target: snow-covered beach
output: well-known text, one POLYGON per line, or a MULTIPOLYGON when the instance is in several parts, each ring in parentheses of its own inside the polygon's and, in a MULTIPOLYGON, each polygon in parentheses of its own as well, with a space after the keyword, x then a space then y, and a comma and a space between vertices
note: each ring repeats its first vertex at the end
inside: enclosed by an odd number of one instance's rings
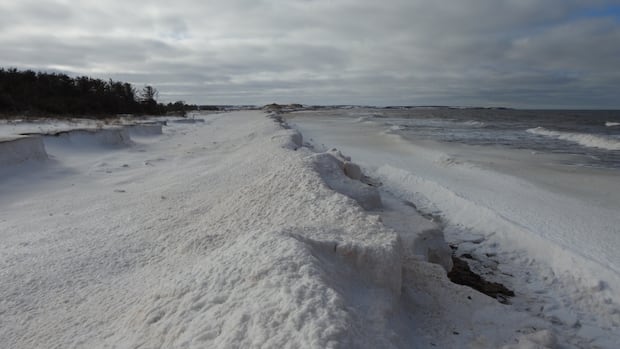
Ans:
MULTIPOLYGON (((502 147, 480 146, 412 139, 392 132, 399 126, 389 126, 406 120, 386 122, 385 116, 372 112, 378 118, 358 116, 368 114, 367 110, 360 109, 347 112, 336 111, 292 113, 289 117, 290 123, 304 134, 310 145, 319 150, 336 147, 363 165, 369 174, 383 183, 382 189, 411 202, 424 212, 440 216, 448 242, 458 247, 454 254, 464 256, 475 269, 492 280, 499 281, 514 289, 517 295, 512 301, 514 307, 546 320, 564 338, 590 338, 598 336, 603 342, 574 341, 577 347, 615 347, 620 333, 618 311, 620 295, 620 262, 618 258, 620 217, 617 213, 620 207, 619 177, 616 169, 564 165, 575 161, 576 155, 548 153, 502 147)), ((474 127, 483 126, 478 121, 474 127)))
MULTIPOLYGON (((196 116, 205 122, 170 123, 166 126, 116 127, 74 132, 85 125, 49 126, 53 134, 13 140, 15 131, 3 133, 0 154, 0 343, 6 348, 223 348, 238 347, 383 348, 614 347, 620 340, 620 292, 617 225, 618 198, 614 192, 602 196, 617 179, 601 171, 592 170, 593 196, 584 198, 579 188, 569 189, 583 177, 542 166, 538 175, 518 176, 518 166, 498 153, 472 159, 471 153, 456 154, 434 143, 434 149, 411 143, 354 118, 342 119, 295 116, 288 121, 296 130, 258 110, 196 116), (452 265, 451 250, 445 239, 458 246, 457 253, 471 255, 474 267, 514 289, 516 295, 507 306, 476 291, 450 282, 445 273, 452 265), (607 236, 579 234, 587 229, 607 236)), ((0 129, 15 127, 4 123, 0 129)))

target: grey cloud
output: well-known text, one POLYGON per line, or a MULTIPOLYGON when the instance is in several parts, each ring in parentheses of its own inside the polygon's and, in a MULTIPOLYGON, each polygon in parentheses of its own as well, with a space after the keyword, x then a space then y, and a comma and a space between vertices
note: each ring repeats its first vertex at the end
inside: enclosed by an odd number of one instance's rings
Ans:
POLYGON ((151 1, 147 3, 120 1, 70 3, 65 1, 35 1, 11 2, 0 0, 0 45, 11 49, 0 51, 0 65, 45 69, 62 67, 72 73, 124 79, 137 84, 152 84, 159 88, 161 98, 214 103, 262 103, 280 100, 314 103, 405 104, 485 104, 507 103, 516 106, 566 105, 582 101, 584 107, 620 107, 612 95, 619 92, 620 78, 615 65, 620 53, 620 24, 617 18, 579 18, 579 11, 615 3, 607 0, 552 0, 544 1, 484 0, 452 1, 392 0, 388 1, 342 0, 286 1, 260 0, 151 1))
POLYGON ((521 38, 515 41, 509 55, 512 59, 536 64, 551 69, 569 69, 579 71, 594 71, 615 72, 620 56, 620 26, 617 22, 607 19, 588 19, 555 27, 536 36, 521 38))

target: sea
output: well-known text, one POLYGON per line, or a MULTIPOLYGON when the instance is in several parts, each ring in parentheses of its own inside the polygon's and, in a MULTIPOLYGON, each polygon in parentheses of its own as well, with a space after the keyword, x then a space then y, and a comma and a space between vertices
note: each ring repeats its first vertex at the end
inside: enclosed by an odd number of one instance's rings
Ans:
POLYGON ((567 165, 620 169, 620 110, 527 110, 472 108, 383 108, 381 109, 350 111, 350 115, 361 115, 360 121, 368 121, 381 122, 389 128, 389 132, 408 138, 419 140, 424 139, 452 143, 461 143, 471 145, 501 147, 530 150, 540 152, 576 155, 566 158, 567 165))

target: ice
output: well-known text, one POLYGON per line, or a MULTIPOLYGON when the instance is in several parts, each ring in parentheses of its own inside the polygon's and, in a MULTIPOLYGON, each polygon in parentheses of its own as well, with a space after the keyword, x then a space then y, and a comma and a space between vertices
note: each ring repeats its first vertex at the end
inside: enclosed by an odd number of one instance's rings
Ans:
POLYGON ((405 201, 413 202, 421 211, 440 217, 445 225, 444 230, 447 240, 459 246, 456 253, 473 255, 471 268, 507 285, 517 293, 510 307, 542 319, 557 336, 560 343, 581 347, 611 338, 620 340, 620 318, 617 313, 620 296, 620 260, 616 252, 620 245, 617 229, 620 223, 617 211, 620 206, 617 175, 608 170, 582 169, 567 169, 561 166, 561 156, 529 153, 524 151, 496 150, 481 147, 453 146, 427 141, 415 141, 384 133, 381 126, 357 123, 353 117, 326 117, 317 112, 315 115, 291 116, 289 121, 317 145, 336 147, 357 161, 368 174, 383 183, 382 189, 405 201), (592 336, 579 337, 579 328, 586 325, 601 329, 600 333, 592 332, 592 336), (482 237, 469 239, 470 235, 482 237))
POLYGON ((328 152, 313 155, 313 160, 315 164, 317 172, 321 175, 323 179, 330 188, 347 196, 355 200, 363 208, 369 210, 381 208, 381 198, 377 188, 368 185, 361 182, 361 172, 347 175, 347 167, 350 173, 352 166, 345 160, 341 160, 328 152), (358 178, 349 178, 353 176, 358 178))

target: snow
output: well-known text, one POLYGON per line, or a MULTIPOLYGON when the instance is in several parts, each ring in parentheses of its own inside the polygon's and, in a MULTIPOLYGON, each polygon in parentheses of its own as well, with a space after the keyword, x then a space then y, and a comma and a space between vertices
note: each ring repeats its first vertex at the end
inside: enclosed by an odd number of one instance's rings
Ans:
MULTIPOLYGON (((201 122, 168 124, 160 135, 157 127, 134 129, 128 126, 83 130, 83 125, 73 125, 73 130, 53 125, 39 125, 52 135, 25 138, 42 140, 47 156, 3 163, 0 172, 0 343, 9 348, 66 347, 87 348, 219 348, 244 347, 323 348, 433 348, 551 347, 562 345, 610 347, 618 338, 610 329, 586 318, 581 312, 575 315, 581 326, 567 330, 517 306, 507 306, 469 288, 451 283, 445 274, 451 267, 451 251, 444 238, 451 228, 416 210, 422 194, 410 195, 409 189, 398 193, 386 174, 377 180, 381 167, 371 169, 348 149, 312 149, 302 145, 307 132, 287 128, 280 118, 257 111, 242 111, 225 114, 200 115, 201 122)), ((601 274, 592 297, 583 300, 597 307, 600 295, 613 296, 615 284, 601 274)), ((543 312, 566 320, 565 308, 557 306, 543 312)), ((318 128, 329 137, 329 128, 340 138, 344 130, 323 124, 318 128)), ((614 321, 610 302, 603 320, 614 321)), ((395 136, 384 135, 372 142, 393 141, 395 136)), ((480 214, 477 210, 462 213, 462 217, 480 214)), ((399 173, 384 166, 386 173, 399 173)))
POLYGON ((130 136, 135 137, 144 137, 161 135, 163 133, 162 128, 162 123, 156 123, 152 124, 138 124, 127 126, 130 136))
MULTIPOLYGON (((562 164, 562 155, 533 154, 527 151, 491 150, 483 147, 446 145, 428 141, 413 141, 385 132, 389 125, 358 123, 355 114, 345 118, 316 113, 303 115, 292 114, 288 121, 303 133, 316 149, 336 147, 360 164, 367 173, 383 183, 381 190, 415 204, 420 211, 440 217, 447 240, 458 246, 457 255, 472 255, 471 268, 513 288, 518 295, 512 301, 512 308, 544 320, 548 329, 556 333, 562 346, 589 347, 596 346, 613 348, 620 339, 620 258, 616 252, 620 246, 619 225, 620 194, 617 174, 601 169, 575 168, 567 169, 562 164)), ((523 344, 534 340, 522 339, 523 344)))
POLYGON ((98 129, 79 129, 46 134, 47 138, 46 143, 51 146, 58 146, 62 145, 74 148, 78 148, 82 149, 86 147, 93 147, 97 148, 102 147, 112 147, 110 148, 130 146, 132 141, 127 127, 114 127, 112 128, 98 129))
POLYGON ((47 154, 42 140, 40 137, 18 136, 1 138, 0 139, 0 166, 8 166, 21 163, 30 160, 43 160, 47 158, 47 154))

